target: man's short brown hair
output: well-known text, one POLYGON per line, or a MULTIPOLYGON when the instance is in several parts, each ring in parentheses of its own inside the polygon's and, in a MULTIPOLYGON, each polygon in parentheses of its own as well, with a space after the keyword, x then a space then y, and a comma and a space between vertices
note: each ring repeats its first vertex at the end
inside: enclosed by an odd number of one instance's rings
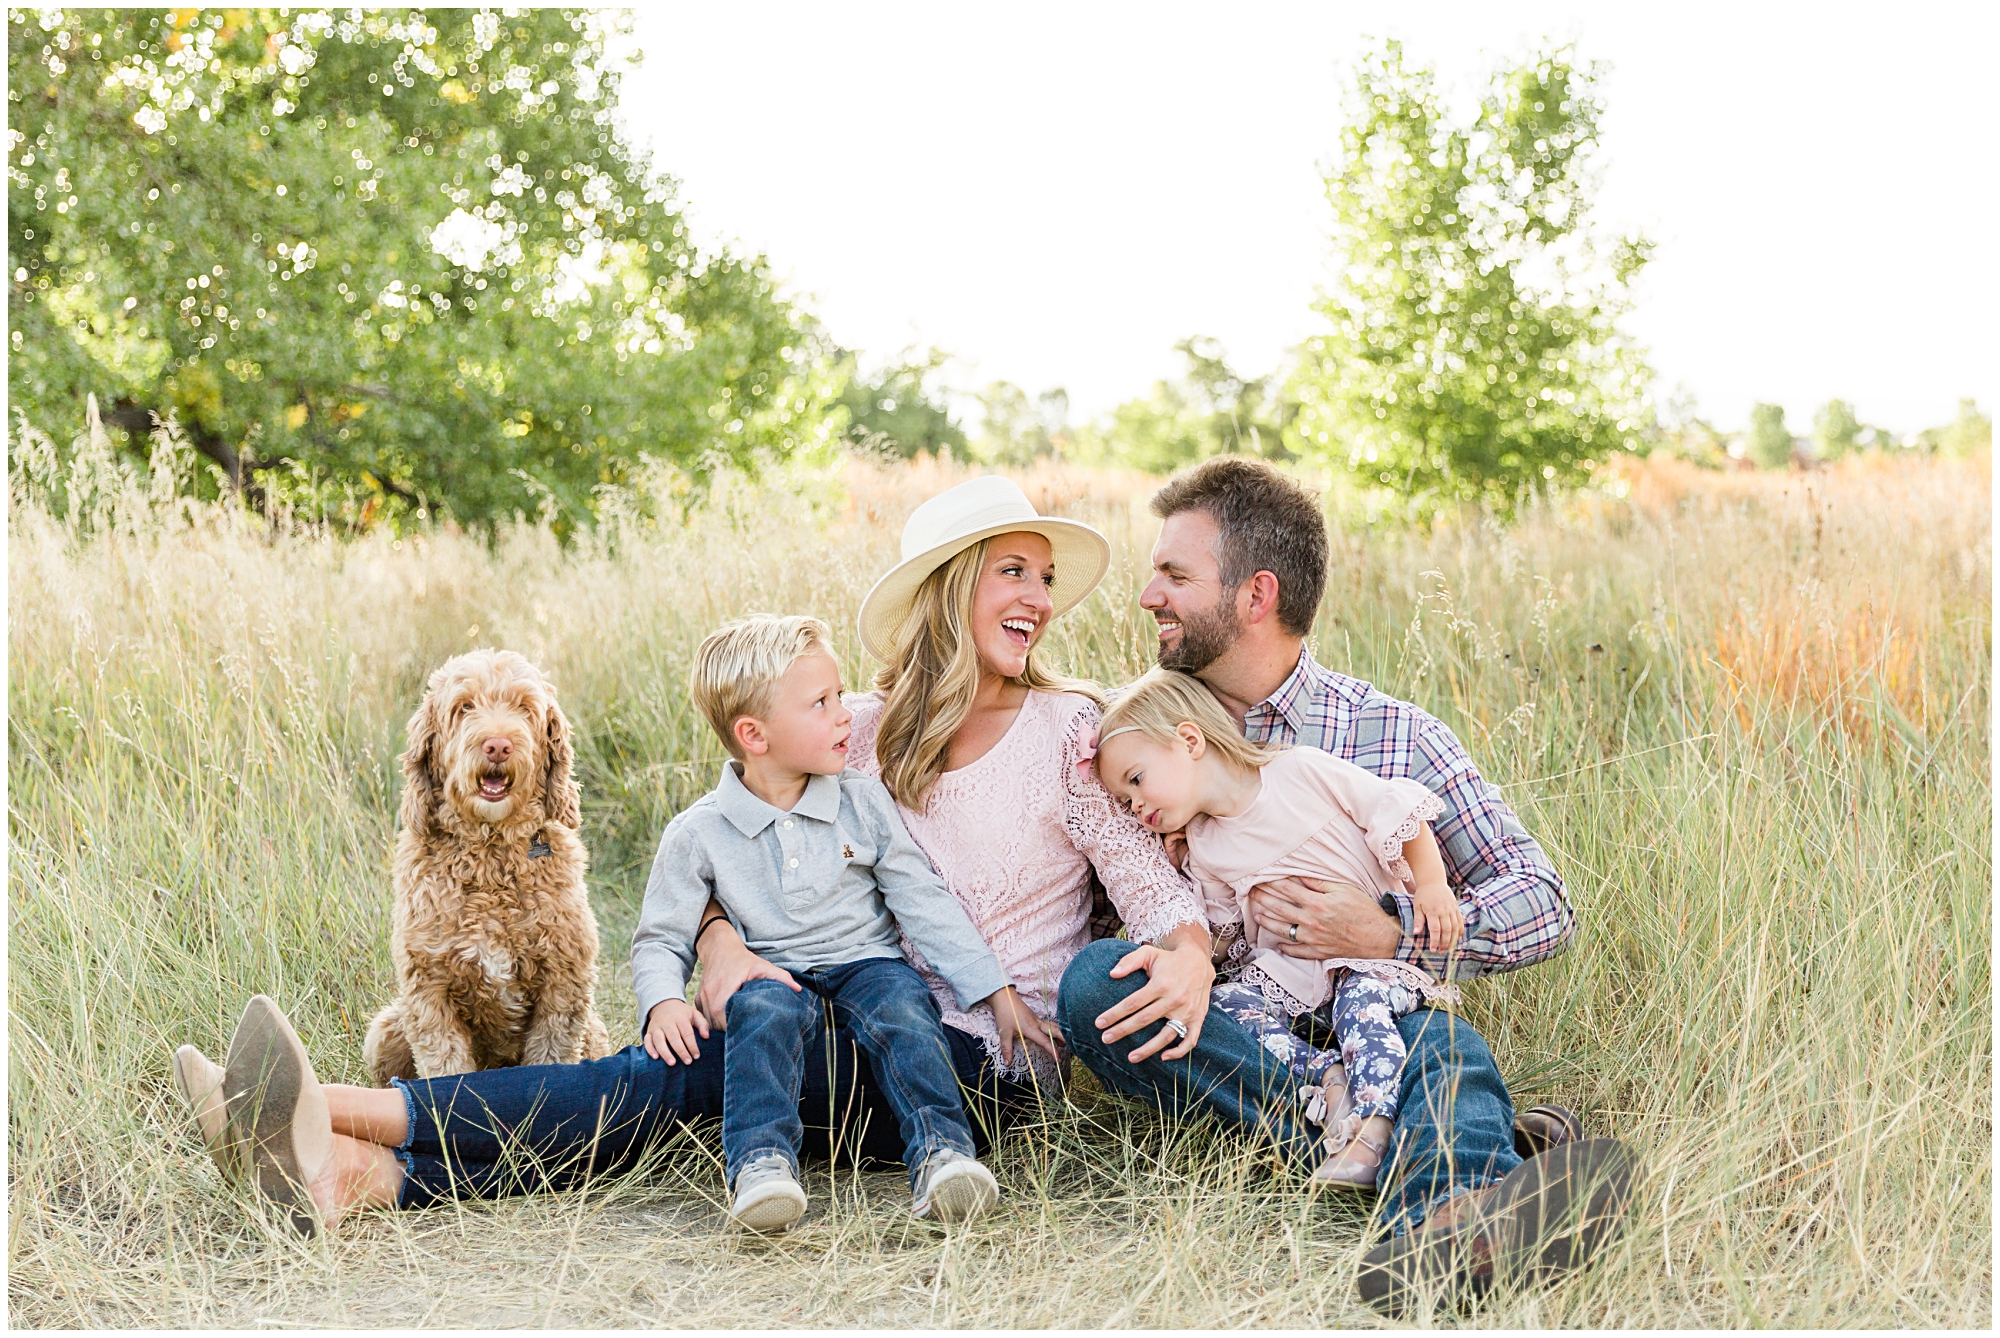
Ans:
POLYGON ((1268 463, 1246 457, 1225 455, 1212 458, 1169 481, 1152 496, 1150 509, 1163 520, 1186 510, 1205 511, 1221 529, 1216 551, 1223 588, 1230 591, 1262 569, 1272 572, 1279 584, 1278 621, 1288 633, 1304 636, 1311 628, 1325 585, 1330 546, 1324 520, 1316 497, 1268 463))

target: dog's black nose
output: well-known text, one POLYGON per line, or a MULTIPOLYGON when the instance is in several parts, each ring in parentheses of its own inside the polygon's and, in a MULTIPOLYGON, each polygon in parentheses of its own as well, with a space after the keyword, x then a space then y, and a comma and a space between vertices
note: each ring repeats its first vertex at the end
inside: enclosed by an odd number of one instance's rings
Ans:
POLYGON ((495 736, 484 741, 483 752, 488 761, 497 764, 506 762, 511 756, 513 745, 510 739, 495 736))

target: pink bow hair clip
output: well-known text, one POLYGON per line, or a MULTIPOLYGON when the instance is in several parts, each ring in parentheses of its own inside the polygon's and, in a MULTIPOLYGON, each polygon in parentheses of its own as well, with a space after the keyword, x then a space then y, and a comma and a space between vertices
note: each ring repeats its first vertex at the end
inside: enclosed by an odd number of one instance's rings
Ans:
POLYGON ((1094 770, 1094 762, 1098 749, 1098 731, 1092 730, 1080 741, 1078 758, 1074 765, 1080 778, 1087 778, 1094 770))
POLYGON ((1121 734, 1138 731, 1138 726, 1127 725, 1111 730, 1108 734, 1100 736, 1100 731, 1092 731, 1079 743, 1079 757, 1075 765, 1080 775, 1092 771, 1094 767, 1094 762, 1103 741, 1121 734))

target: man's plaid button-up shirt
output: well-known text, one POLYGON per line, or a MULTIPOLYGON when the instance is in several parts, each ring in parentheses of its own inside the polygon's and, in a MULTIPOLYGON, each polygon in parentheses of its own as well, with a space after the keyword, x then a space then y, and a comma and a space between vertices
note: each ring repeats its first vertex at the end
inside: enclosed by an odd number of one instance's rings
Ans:
MULTIPOLYGON (((1573 917, 1558 873, 1496 789, 1482 778, 1449 727, 1417 707, 1382 693, 1367 682, 1321 667, 1303 647, 1296 669, 1275 692, 1245 713, 1244 736, 1256 741, 1319 748, 1386 779, 1413 778, 1442 798, 1447 810, 1433 825, 1450 883, 1458 894, 1467 927, 1450 974, 1460 980, 1528 965, 1561 951, 1572 934, 1573 917)), ((1410 898, 1400 891, 1394 896, 1405 934, 1397 956, 1444 978, 1445 954, 1419 949, 1410 936, 1413 919, 1410 898)))

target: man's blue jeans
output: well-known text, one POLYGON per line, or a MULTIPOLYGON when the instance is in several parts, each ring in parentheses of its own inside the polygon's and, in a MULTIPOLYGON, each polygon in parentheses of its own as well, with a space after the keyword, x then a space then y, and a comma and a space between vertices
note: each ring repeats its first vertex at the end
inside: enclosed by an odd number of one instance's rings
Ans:
MULTIPOLYGON (((1106 1047, 1094 1020, 1146 983, 1143 970, 1112 980, 1108 971, 1137 944, 1102 939, 1087 946, 1069 965, 1059 986, 1059 1026, 1073 1053, 1111 1089, 1176 1114, 1203 1109, 1266 1138, 1286 1164, 1307 1174, 1322 1160, 1318 1132, 1303 1117, 1287 1064, 1220 1009, 1210 1005, 1195 1050, 1177 1061, 1150 1058, 1134 1066, 1125 1057, 1152 1037, 1148 1029, 1106 1047)), ((1378 1218, 1400 1233, 1416 1226, 1436 1204, 1454 1194, 1496 1182, 1520 1163, 1512 1143, 1513 1107, 1490 1050, 1470 1024, 1441 1010, 1421 1009, 1397 1021, 1409 1051, 1392 1146, 1379 1179, 1378 1218)))
POLYGON ((727 1002, 724 1062, 725 1088, 722 1136, 729 1185, 747 1161, 775 1151, 796 1169, 804 1130, 798 1113, 806 1058, 828 1049, 832 1042, 829 1019, 865 1053, 877 1085, 888 1101, 904 1141, 904 1161, 913 1178, 930 1155, 945 1148, 976 1155, 938 1005, 920 975, 900 959, 874 959, 791 973, 805 990, 796 992, 777 980, 747 981, 727 1002))

